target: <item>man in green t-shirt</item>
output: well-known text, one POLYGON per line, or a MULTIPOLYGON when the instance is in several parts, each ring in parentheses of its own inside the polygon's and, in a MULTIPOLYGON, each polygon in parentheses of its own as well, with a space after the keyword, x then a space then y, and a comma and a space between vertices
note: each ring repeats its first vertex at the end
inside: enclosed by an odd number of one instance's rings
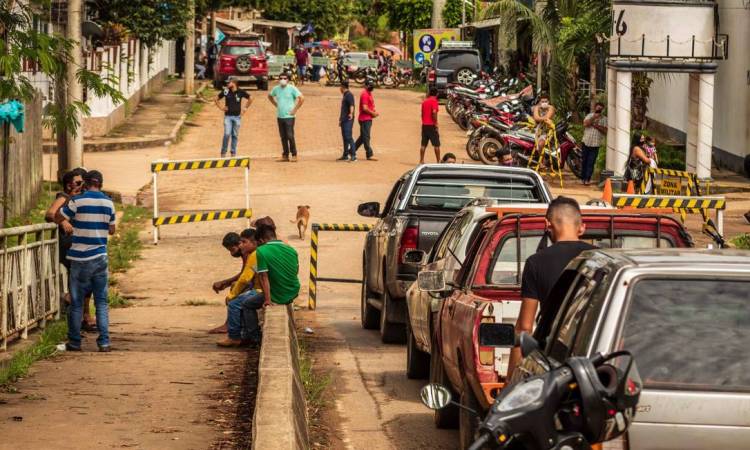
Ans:
POLYGON ((269 306, 272 302, 276 304, 289 304, 298 296, 300 289, 300 284, 298 276, 299 266, 298 255, 295 249, 277 239, 274 226, 262 224, 257 227, 256 238, 260 245, 256 250, 257 264, 255 271, 259 279, 265 298, 264 306, 269 306))

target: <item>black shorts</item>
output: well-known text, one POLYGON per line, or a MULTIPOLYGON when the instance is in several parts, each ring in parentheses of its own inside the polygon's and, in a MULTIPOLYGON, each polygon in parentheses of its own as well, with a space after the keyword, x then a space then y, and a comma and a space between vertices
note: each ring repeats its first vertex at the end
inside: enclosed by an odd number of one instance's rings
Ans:
POLYGON ((440 139, 439 135, 438 130, 434 125, 422 125, 421 147, 425 147, 429 141, 434 147, 440 147, 440 139))

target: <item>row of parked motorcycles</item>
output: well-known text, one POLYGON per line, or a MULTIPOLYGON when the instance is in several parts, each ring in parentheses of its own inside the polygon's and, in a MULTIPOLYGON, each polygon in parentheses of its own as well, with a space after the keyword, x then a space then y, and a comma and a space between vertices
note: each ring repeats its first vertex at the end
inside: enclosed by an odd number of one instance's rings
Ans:
POLYGON ((447 90, 446 109, 456 124, 467 133, 466 152, 471 159, 488 164, 499 164, 503 149, 509 150, 517 166, 526 167, 533 166, 532 158, 552 167, 542 167, 556 171, 563 169, 567 165, 574 174, 580 178, 582 167, 582 153, 579 145, 569 131, 570 114, 555 124, 554 137, 548 136, 551 144, 534 152, 536 145, 536 124, 533 119, 532 110, 538 99, 539 92, 535 90, 523 73, 517 77, 500 79, 494 74, 474 75, 474 80, 470 85, 451 84, 447 90), (544 151, 543 157, 537 154, 544 151))
POLYGON ((369 67, 362 67, 346 66, 341 62, 337 62, 335 66, 328 72, 328 85, 337 85, 344 80, 350 80, 362 84, 368 79, 374 82, 377 87, 390 88, 396 88, 400 86, 415 86, 417 83, 413 69, 408 67, 399 67, 392 63, 383 65, 377 68, 369 67))

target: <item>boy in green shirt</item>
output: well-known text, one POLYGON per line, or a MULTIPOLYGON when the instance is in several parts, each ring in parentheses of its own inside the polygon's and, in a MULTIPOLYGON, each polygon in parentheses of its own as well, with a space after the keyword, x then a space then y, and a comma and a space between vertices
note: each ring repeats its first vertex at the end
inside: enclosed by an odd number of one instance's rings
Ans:
POLYGON ((300 289, 300 284, 298 276, 299 266, 298 255, 295 249, 276 238, 275 228, 269 225, 259 225, 256 231, 256 237, 260 245, 256 248, 257 264, 255 270, 265 297, 264 306, 268 306, 272 303, 283 305, 292 303, 299 293, 300 289))

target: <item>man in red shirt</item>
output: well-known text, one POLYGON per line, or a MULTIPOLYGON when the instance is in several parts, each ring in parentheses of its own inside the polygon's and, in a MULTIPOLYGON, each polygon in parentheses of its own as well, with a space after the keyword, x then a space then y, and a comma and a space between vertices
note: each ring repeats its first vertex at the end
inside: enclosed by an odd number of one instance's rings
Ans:
POLYGON ((380 116, 375 110, 374 101, 372 94, 374 87, 374 83, 371 79, 367 79, 365 83, 365 88, 362 92, 360 98, 360 104, 358 120, 360 128, 360 135, 355 144, 354 152, 351 157, 351 161, 356 161, 356 152, 362 144, 365 147, 367 160, 376 162, 370 142, 372 123, 373 118, 380 116))
POLYGON ((437 162, 440 163, 440 141, 438 129, 438 115, 439 105, 437 95, 437 89, 433 87, 429 90, 428 95, 422 103, 421 107, 422 123, 422 132, 420 154, 420 164, 424 164, 424 158, 427 145, 429 141, 433 145, 437 162))

